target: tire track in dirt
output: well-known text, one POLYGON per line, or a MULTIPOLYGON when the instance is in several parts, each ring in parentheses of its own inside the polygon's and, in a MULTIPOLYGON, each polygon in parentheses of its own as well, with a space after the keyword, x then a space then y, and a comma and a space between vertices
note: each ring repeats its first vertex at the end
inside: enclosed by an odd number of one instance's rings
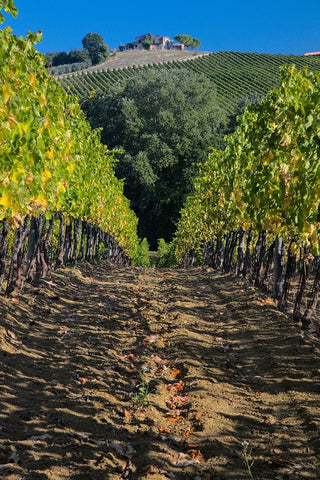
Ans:
POLYGON ((278 311, 272 301, 229 275, 220 275, 209 269, 165 270, 128 268, 122 269, 84 264, 75 269, 66 269, 53 273, 51 280, 38 288, 26 286, 22 292, 9 299, 1 298, 0 345, 1 384, 0 405, 0 476, 8 480, 98 479, 195 480, 250 478, 243 461, 245 445, 255 479, 297 480, 319 478, 319 396, 320 354, 318 338, 302 335, 297 325, 278 311))

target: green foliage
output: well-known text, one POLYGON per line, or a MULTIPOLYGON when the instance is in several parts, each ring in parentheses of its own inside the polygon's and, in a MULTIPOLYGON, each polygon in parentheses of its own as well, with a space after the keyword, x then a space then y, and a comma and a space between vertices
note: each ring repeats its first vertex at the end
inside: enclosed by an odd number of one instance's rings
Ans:
POLYGON ((179 34, 174 37, 176 41, 182 44, 188 48, 194 49, 195 48, 199 48, 201 44, 200 40, 191 36, 187 34, 179 34))
POLYGON ((148 406, 149 402, 148 398, 150 394, 149 386, 149 382, 143 379, 142 378, 141 384, 137 385, 138 390, 136 394, 134 395, 132 399, 134 403, 136 403, 139 407, 143 407, 148 406))
POLYGON ((125 178, 125 192, 140 220, 139 235, 148 238, 152 248, 156 248, 158 238, 170 239, 174 231, 185 196, 192 189, 192 180, 198 170, 197 164, 206 160, 210 145, 223 147, 223 130, 226 118, 217 105, 216 92, 212 83, 204 76, 179 69, 170 71, 162 70, 148 70, 139 74, 120 85, 116 85, 107 96, 94 98, 85 103, 84 108, 92 127, 103 127, 101 137, 103 142, 111 148, 120 147, 125 152, 120 155, 116 170, 118 178, 125 178))
POLYGON ((109 54, 108 50, 108 46, 104 43, 104 39, 100 34, 94 33, 87 33, 82 40, 82 44, 84 49, 88 51, 89 57, 93 65, 96 65, 103 62, 107 58, 109 54))
POLYGON ((158 242, 158 260, 157 267, 160 268, 174 268, 178 266, 178 265, 175 252, 176 250, 176 246, 175 241, 169 242, 171 243, 166 243, 164 239, 160 238, 158 242))
POLYGON ((164 62, 160 65, 152 64, 145 66, 140 66, 90 72, 83 75, 75 75, 61 78, 60 81, 63 87, 70 93, 78 95, 82 103, 94 93, 106 95, 114 85, 125 78, 133 77, 138 73, 148 70, 167 69, 185 69, 206 75, 214 84, 217 90, 217 100, 220 107, 226 112, 232 115, 238 115, 239 99, 255 95, 263 97, 274 87, 280 87, 279 69, 281 65, 294 63, 300 69, 306 66, 311 70, 320 71, 320 57, 309 57, 289 55, 280 55, 240 52, 216 52, 211 54, 194 58, 184 62, 176 61, 164 62))
POLYGON ((252 458, 252 449, 249 445, 249 443, 245 441, 242 445, 243 445, 242 456, 242 460, 245 467, 248 475, 251 480, 253 480, 252 468, 254 464, 254 460, 252 458))
POLYGON ((56 75, 64 73, 69 73, 73 72, 90 67, 92 63, 87 49, 75 49, 68 53, 63 51, 61 52, 46 53, 46 66, 50 69, 50 73, 56 75))
POLYGON ((5 18, 2 12, 1 11, 3 8, 7 13, 11 13, 13 17, 16 17, 18 13, 18 11, 15 5, 13 0, 0 0, 0 24, 2 24, 5 18))
POLYGON ((149 33, 147 34, 146 34, 141 43, 142 43, 143 47, 147 50, 150 50, 150 47, 152 43, 152 37, 150 33, 149 33))
POLYGON ((10 224, 19 225, 27 215, 37 216, 44 212, 48 218, 57 212, 67 217, 78 218, 99 226, 103 230, 112 234, 132 259, 137 255, 138 241, 136 232, 137 218, 129 207, 129 201, 123 196, 123 183, 115 177, 114 167, 115 161, 114 154, 101 144, 99 131, 93 132, 78 104, 77 99, 67 95, 59 84, 47 73, 44 56, 35 50, 34 42, 40 39, 38 34, 28 34, 26 39, 12 35, 11 30, 7 28, 0 31, 0 123, 0 220, 5 218, 10 224))
POLYGON ((279 89, 273 89, 260 104, 253 104, 245 109, 236 129, 227 139, 225 152, 212 151, 206 164, 202 166, 200 175, 195 181, 195 191, 188 198, 181 214, 176 236, 178 258, 180 259, 207 240, 241 228, 245 231, 259 232, 264 231, 273 236, 280 236, 287 242, 293 241, 292 250, 300 246, 310 246, 317 255, 319 247, 318 237, 320 226, 319 210, 320 206, 320 163, 319 124, 318 119, 320 115, 320 74, 308 72, 306 68, 299 71, 293 65, 281 69, 282 82, 279 89))
POLYGON ((69 57, 69 63, 73 63, 88 62, 90 61, 90 57, 89 53, 87 49, 75 49, 71 51, 70 51, 68 55, 69 57))
POLYGON ((135 259, 135 265, 139 266, 148 267, 150 266, 149 251, 149 246, 148 242, 146 238, 144 238, 139 244, 137 255, 135 259))
POLYGON ((49 68, 50 73, 55 76, 70 73, 77 72, 81 70, 83 70, 91 66, 91 61, 85 61, 87 62, 69 63, 71 64, 61 65, 57 65, 59 66, 49 68))

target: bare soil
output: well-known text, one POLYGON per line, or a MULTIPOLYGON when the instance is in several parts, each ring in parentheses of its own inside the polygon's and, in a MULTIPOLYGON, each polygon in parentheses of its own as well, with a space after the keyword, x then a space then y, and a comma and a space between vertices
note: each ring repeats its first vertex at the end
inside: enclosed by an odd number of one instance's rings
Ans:
POLYGON ((133 51, 119 52, 108 57, 106 61, 96 66, 90 67, 86 70, 90 71, 93 70, 105 70, 121 68, 132 66, 138 66, 173 61, 183 61, 190 60, 197 57, 207 55, 212 52, 193 51, 183 50, 185 51, 171 50, 153 50, 149 51, 145 50, 137 50, 133 51))
POLYGON ((83 264, 73 269, 60 269, 38 287, 27 285, 9 298, 0 298, 0 480, 118 480, 122 479, 165 480, 256 479, 295 480, 320 478, 320 400, 319 396, 320 356, 319 339, 301 332, 298 325, 277 310, 272 300, 230 275, 217 273, 210 269, 170 270, 127 268, 83 264))

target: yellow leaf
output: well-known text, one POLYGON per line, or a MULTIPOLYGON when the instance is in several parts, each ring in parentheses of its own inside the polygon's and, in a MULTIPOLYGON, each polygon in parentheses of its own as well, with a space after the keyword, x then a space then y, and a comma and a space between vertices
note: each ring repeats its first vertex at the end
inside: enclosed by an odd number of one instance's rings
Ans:
POLYGON ((44 183, 52 177, 51 172, 47 169, 46 169, 42 172, 41 177, 43 183, 44 183))
POLYGON ((74 163, 70 163, 67 167, 67 170, 70 175, 72 175, 75 169, 75 165, 74 163))
POLYGON ((12 204, 12 198, 10 194, 11 193, 3 193, 0 199, 0 205, 2 205, 5 209, 6 211, 12 204))
POLYGON ((46 197, 41 193, 35 198, 33 203, 37 206, 44 207, 42 208, 47 208, 48 204, 48 201, 46 197))
POLYGON ((8 83, 4 83, 2 87, 3 95, 3 99, 4 103, 7 103, 10 97, 11 89, 10 85, 8 83))
POLYGON ((51 149, 46 152, 45 153, 45 157, 51 159, 53 158, 53 150, 51 149))
POLYGON ((42 93, 39 98, 39 103, 40 107, 42 107, 46 105, 47 103, 47 101, 46 97, 44 93, 42 93))
POLYGON ((20 165, 15 169, 13 171, 11 176, 11 180, 16 183, 18 183, 20 181, 21 177, 25 172, 25 171, 24 167, 20 165))
POLYGON ((36 74, 32 73, 31 73, 29 77, 29 84, 33 87, 37 86, 39 82, 38 81, 36 74))

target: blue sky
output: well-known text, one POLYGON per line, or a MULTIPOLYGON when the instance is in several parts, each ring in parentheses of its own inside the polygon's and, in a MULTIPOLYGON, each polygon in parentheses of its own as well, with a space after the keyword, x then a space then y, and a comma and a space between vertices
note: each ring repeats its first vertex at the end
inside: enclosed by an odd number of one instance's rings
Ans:
POLYGON ((89 32, 96 32, 103 36, 106 44, 111 48, 115 48, 121 43, 131 42, 136 36, 149 32, 173 37, 180 33, 186 33, 198 38, 202 42, 200 50, 209 51, 229 50, 267 53, 302 54, 308 51, 320 51, 320 1, 270 0, 268 2, 254 1, 191 0, 156 2, 150 1, 146 2, 130 0, 50 0, 16 0, 16 5, 19 10, 19 15, 15 20, 8 14, 5 24, 12 27, 16 36, 25 35, 27 31, 43 30, 43 42, 36 47, 43 53, 57 51, 69 51, 76 48, 82 48, 81 39, 89 32))

